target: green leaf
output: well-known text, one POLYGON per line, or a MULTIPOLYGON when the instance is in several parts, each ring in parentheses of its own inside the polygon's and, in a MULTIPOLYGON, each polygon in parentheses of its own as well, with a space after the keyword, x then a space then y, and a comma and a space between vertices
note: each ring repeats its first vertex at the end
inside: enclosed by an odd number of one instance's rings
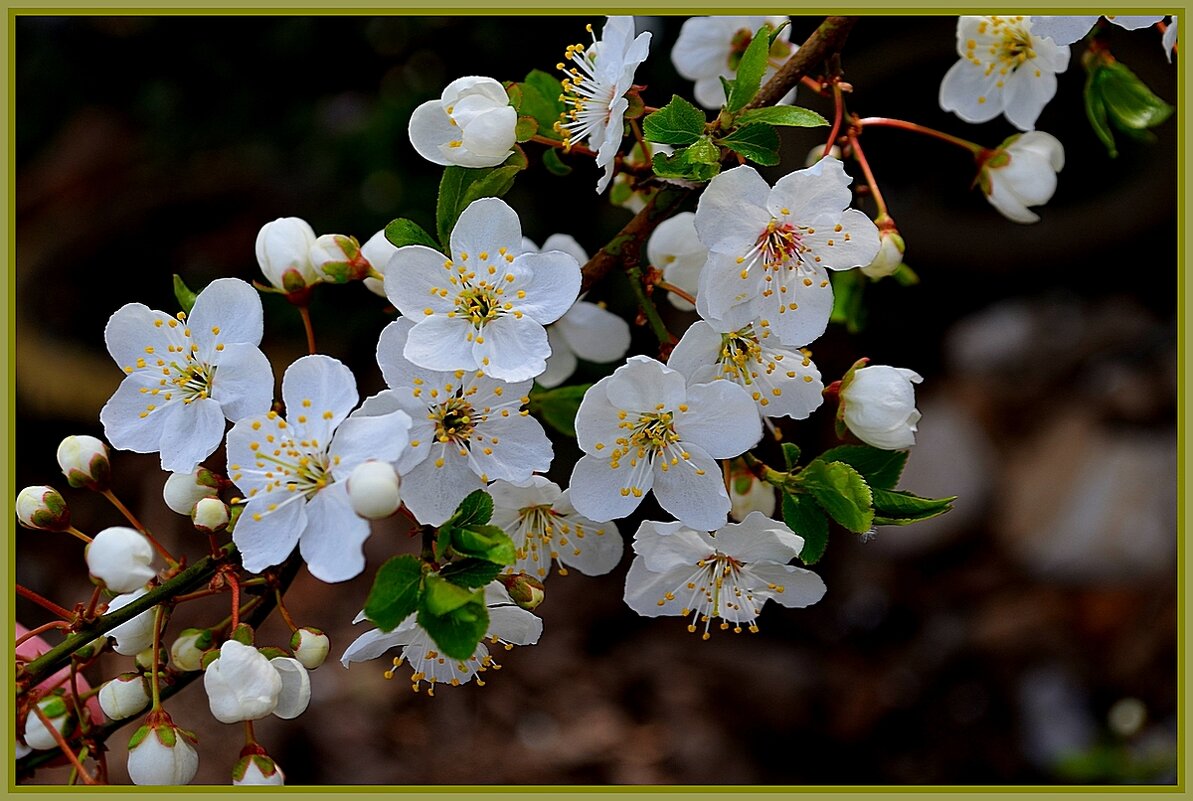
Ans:
POLYGON ((938 499, 923 498, 907 492, 873 488, 874 525, 905 525, 938 516, 950 510, 957 496, 938 499))
POLYGON ((411 555, 400 555, 387 560, 378 570, 364 606, 365 616, 385 632, 397 627, 403 620, 417 609, 422 586, 422 565, 419 559, 411 555))
POLYGON ((444 525, 455 527, 464 527, 472 525, 488 523, 491 518, 493 510, 493 498, 483 490, 477 489, 463 499, 451 517, 444 525))
MULTIPOLYGON (((451 232, 462 211, 471 203, 483 197, 500 197, 510 189, 518 172, 525 167, 517 164, 508 164, 501 166, 475 169, 456 166, 446 166, 440 185, 436 211, 436 221, 437 233, 444 248, 449 246, 451 232)), ((517 157, 515 152, 510 161, 517 157)))
POLYGON ((1137 131, 1155 127, 1166 121, 1174 111, 1174 107, 1157 96, 1122 61, 1115 61, 1104 65, 1094 73, 1094 79, 1105 103, 1106 110, 1112 123, 1124 131, 1133 130, 1137 131))
POLYGON ((488 560, 473 558, 465 558, 447 565, 441 569, 439 575, 443 578, 459 586, 471 588, 484 587, 498 576, 501 570, 501 566, 488 560))
POLYGON ((866 317, 866 305, 862 302, 867 280, 861 270, 833 271, 830 276, 833 292, 833 308, 830 315, 830 322, 846 325, 846 329, 851 333, 858 333, 863 329, 866 317))
POLYGON ((731 113, 737 112, 748 104, 757 94, 761 86, 761 79, 766 70, 769 54, 769 26, 764 26, 756 32, 738 64, 736 79, 732 82, 732 88, 728 95, 726 109, 731 113))
POLYGON ((528 141, 536 134, 539 129, 539 123, 533 116, 520 116, 515 126, 515 141, 520 143, 528 141))
MULTIPOLYGON (((522 163, 489 168, 487 174, 472 182, 466 189, 463 195, 459 212, 463 211, 470 204, 478 199, 490 197, 500 197, 507 193, 512 186, 518 172, 525 169, 526 165, 522 163)), ((519 154, 515 153, 509 159, 516 160, 519 154)))
MULTIPOLYGON (((1091 71, 1085 84, 1083 98, 1087 117, 1095 134, 1107 149, 1108 155, 1112 158, 1117 157, 1117 151, 1113 134, 1111 130, 1104 100, 1095 85, 1095 73, 1091 71)), ((982 187, 985 192, 986 187, 982 187)))
POLYGON ((815 460, 796 476, 799 482, 816 500, 835 521, 847 529, 856 533, 864 533, 871 527, 874 515, 871 490, 862 477, 854 468, 842 462, 826 462, 815 460))
POLYGON ((542 161, 544 166, 550 173, 560 176, 565 176, 572 172, 572 167, 564 162, 555 148, 547 148, 542 155, 542 161))
POLYGON ((764 123, 777 126, 810 127, 827 126, 828 122, 824 117, 815 112, 805 108, 792 106, 775 106, 763 108, 751 109, 742 112, 736 119, 737 124, 764 123))
POLYGON ((531 392, 529 408, 537 416, 565 435, 572 437, 576 436, 574 424, 579 405, 591 384, 562 386, 547 391, 536 386, 531 392))
POLYGON ((647 141, 673 145, 691 145, 704 133, 706 122, 705 114, 694 105, 674 94, 671 101, 664 107, 644 118, 642 125, 643 136, 647 141))
POLYGON ((176 298, 182 311, 189 315, 197 298, 197 294, 190 290, 178 274, 173 274, 173 290, 176 298))
POLYGON ((501 529, 493 525, 473 524, 466 527, 452 529, 452 547, 459 553, 504 565, 513 564, 516 560, 516 550, 512 539, 501 529))
POLYGON ((778 149, 779 145, 779 137, 774 127, 763 123, 751 123, 738 128, 719 140, 721 144, 757 163, 766 166, 773 166, 779 163, 778 149))
POLYGON ((444 615, 475 599, 474 590, 463 587, 434 574, 428 574, 426 578, 422 607, 433 615, 440 616, 444 615))
POLYGON ((781 445, 787 471, 793 471, 797 466, 801 452, 798 446, 793 443, 785 442, 781 445))
POLYGON ((872 489, 892 490, 897 484, 908 457, 908 451, 888 451, 865 445, 843 445, 831 449, 816 458, 824 462, 843 462, 853 467, 865 480, 872 489))
POLYGON ((653 154, 652 165, 655 174, 664 178, 679 178, 700 181, 711 180, 720 170, 720 151, 709 136, 702 136, 690 146, 679 150, 669 156, 662 153, 653 154))
POLYGON ((418 623, 430 636, 444 655, 457 660, 468 660, 475 652, 477 646, 488 630, 489 622, 488 610, 483 602, 483 590, 475 590, 468 602, 443 615, 436 615, 424 606, 418 610, 418 623))
POLYGON ((521 102, 518 110, 521 115, 528 115, 538 122, 539 135, 558 140, 563 139, 553 127, 560 119, 565 107, 559 99, 562 92, 561 82, 549 74, 537 69, 531 71, 520 86, 521 94, 521 102))
MULTIPOLYGON (((402 247, 408 245, 423 245, 438 250, 441 246, 420 226, 407 218, 397 218, 385 226, 385 238, 396 247, 402 247)), ((379 269, 385 265, 374 265, 375 269, 379 269)))
POLYGON ((784 523, 794 532, 803 538, 804 545, 798 557, 806 564, 813 564, 820 560, 827 547, 829 531, 827 518, 815 500, 806 495, 784 493, 782 500, 782 514, 784 523))

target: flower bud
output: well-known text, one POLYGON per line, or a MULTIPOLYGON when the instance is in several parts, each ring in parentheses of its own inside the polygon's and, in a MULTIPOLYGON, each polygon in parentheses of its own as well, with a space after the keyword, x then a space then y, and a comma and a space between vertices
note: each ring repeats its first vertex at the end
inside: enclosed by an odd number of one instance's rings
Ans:
POLYGON ((314 670, 323 663, 329 651, 329 638, 321 630, 310 627, 303 627, 296 630, 291 637, 290 646, 295 658, 308 670, 314 670))
POLYGON ((367 519, 381 519, 392 515, 398 508, 401 502, 400 489, 400 480, 391 463, 377 461, 366 461, 354 468, 347 481, 347 492, 351 506, 358 515, 367 519))
POLYGON ((466 76, 451 82, 444 90, 440 99, 426 102, 416 108, 410 118, 408 131, 412 146, 423 158, 443 166, 455 165, 472 168, 501 165, 512 152, 516 139, 517 112, 509 103, 509 97, 501 83, 490 77, 466 76))
POLYGON ((91 543, 86 546, 84 554, 91 576, 102 582, 112 591, 118 593, 130 592, 145 585, 157 573, 151 565, 154 553, 151 545, 146 537, 132 528, 118 526, 105 529, 97 534, 91 543))
POLYGON ((320 278, 310 260, 310 250, 317 240, 314 231, 308 223, 296 217, 278 219, 263 226, 256 239, 256 256, 264 276, 275 287, 287 293, 296 292, 319 282, 320 278))
MULTIPOLYGON (((26 745, 35 750, 47 750, 57 748, 58 743, 52 732, 42 721, 35 711, 30 710, 26 718, 23 738, 26 745)), ((48 719, 57 732, 64 735, 69 729, 72 719, 67 703, 61 695, 55 694, 41 698, 37 703, 37 707, 48 719)))
MULTIPOLYGON (((135 656, 145 650, 151 648, 153 640, 154 618, 154 607, 150 607, 127 621, 111 629, 108 633, 115 641, 113 648, 117 653, 127 656, 135 656)), ((109 602, 107 612, 111 613, 124 607, 146 593, 146 589, 142 587, 131 592, 117 596, 109 602)))
MULTIPOLYGON (((810 167, 817 163, 825 154, 825 145, 819 145, 812 148, 809 152, 805 161, 805 167, 810 167)), ((840 159, 842 155, 841 149, 834 144, 828 151, 828 157, 840 159)))
POLYGON ((150 702, 149 688, 142 673, 125 673, 105 683, 98 691, 98 699, 102 710, 108 717, 117 720, 128 718, 142 711, 150 702))
POLYGON ((198 742, 193 734, 175 726, 168 716, 159 713, 149 717, 158 719, 139 728, 129 741, 128 773, 133 783, 139 785, 186 785, 193 779, 198 767, 198 754, 194 747, 198 742))
POLYGON ((311 692, 309 675, 306 668, 296 659, 284 656, 271 659, 269 663, 275 671, 282 683, 282 687, 273 714, 281 719, 294 719, 304 712, 309 704, 311 692))
POLYGON ((360 245, 355 238, 337 234, 326 234, 318 237, 310 251, 311 263, 324 279, 332 283, 340 284, 363 279, 369 275, 369 261, 362 256, 360 245))
POLYGON ((188 672, 200 670, 203 654, 213 646, 213 635, 209 629, 199 628, 187 628, 182 631, 172 644, 170 648, 170 657, 175 668, 181 671, 188 672))
POLYGON ((852 369, 842 381, 839 392, 839 415, 850 431, 865 443, 880 449, 897 450, 911 447, 915 441, 916 425, 921 416, 915 405, 914 384, 922 382, 922 377, 908 369, 877 365, 852 369))
MULTIPOLYGON (((383 229, 373 235, 361 248, 361 254, 378 273, 383 273, 384 269, 390 258, 397 249, 386 237, 383 229)), ((372 292, 382 297, 386 297, 383 280, 371 277, 366 277, 363 282, 366 288, 372 292)))
POLYGON ((176 513, 190 516, 197 502, 204 498, 216 497, 218 493, 216 478, 210 470, 201 467, 190 473, 172 473, 167 480, 163 489, 163 498, 167 506, 176 513))
POLYGON ((57 460, 63 473, 72 487, 101 491, 108 488, 110 479, 110 466, 107 446, 100 440, 94 437, 85 435, 72 435, 63 439, 57 450, 57 460))
MULTIPOLYGON (((135 655, 135 662, 138 668, 147 672, 152 670, 154 666, 154 651, 151 645, 135 655)), ((165 648, 160 648, 157 653, 157 665, 164 665, 168 659, 168 654, 165 648)))
POLYGON ((879 232, 880 242, 880 249, 874 260, 868 265, 861 267, 861 271, 871 279, 877 279, 888 276, 894 273, 902 263, 905 246, 904 240, 895 228, 880 228, 879 232))
POLYGON ((269 660, 253 647, 228 639, 220 648, 219 657, 205 669, 204 682, 212 715, 222 723, 233 723, 262 718, 274 711, 278 704, 278 698, 282 690, 282 679, 269 660))
POLYGON ((544 584, 539 580, 523 572, 515 574, 507 574, 499 576, 498 579, 508 592, 511 599, 516 604, 523 609, 532 610, 538 606, 545 598, 544 584))
POLYGON ((241 758, 234 766, 232 770, 232 786, 279 786, 284 785, 284 774, 271 757, 263 754, 249 754, 241 758))
POLYGON ((767 517, 773 516, 776 504, 775 487, 760 480, 749 472, 736 474, 730 482, 731 516, 735 521, 742 522, 752 511, 757 511, 767 517))
POLYGON ((1042 131, 1032 131, 1023 134, 1012 136, 983 163, 977 180, 988 201, 1001 213, 1010 220, 1024 224, 1037 222, 1040 218, 1027 207, 1042 205, 1052 198, 1058 183, 1057 175, 1064 165, 1064 148, 1056 138, 1042 131))
POLYGON ((230 517, 228 506, 217 497, 200 498, 194 506, 191 516, 192 521, 196 529, 202 533, 209 534, 214 534, 223 530, 227 527, 230 517))
POLYGON ((37 530, 62 531, 70 526, 70 514, 64 499, 58 491, 48 486, 31 486, 25 488, 18 494, 15 505, 18 520, 24 527, 37 530))

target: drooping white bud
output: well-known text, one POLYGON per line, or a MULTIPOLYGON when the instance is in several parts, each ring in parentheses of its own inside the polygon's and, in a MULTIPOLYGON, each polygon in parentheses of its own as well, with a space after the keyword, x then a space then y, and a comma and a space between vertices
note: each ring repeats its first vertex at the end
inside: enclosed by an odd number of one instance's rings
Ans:
POLYGON ((311 263, 324 279, 332 283, 344 283, 362 279, 368 275, 369 264, 361 255, 361 248, 358 242, 352 237, 336 234, 326 234, 318 237, 310 251, 311 263))
POLYGON ((154 553, 151 545, 145 536, 132 528, 118 526, 104 529, 85 548, 85 557, 91 577, 103 582, 112 591, 118 593, 130 592, 145 585, 157 573, 151 565, 154 553))
POLYGON ((314 670, 323 663, 329 651, 329 638, 321 630, 310 627, 303 627, 296 630, 291 637, 290 646, 295 658, 308 670, 314 670))
MULTIPOLYGON (((37 750, 47 750, 59 747, 52 732, 34 711, 30 710, 26 719, 23 739, 30 748, 37 750)), ((57 732, 64 735, 72 721, 68 705, 62 696, 56 694, 44 697, 37 702, 37 707, 48 719, 57 732)))
POLYGON ((187 672, 201 670, 201 662, 204 652, 211 648, 213 641, 212 633, 209 629, 199 628, 187 628, 182 631, 172 644, 170 648, 171 661, 176 669, 187 672))
POLYGON ((202 533, 209 534, 218 533, 226 528, 230 519, 229 507, 220 498, 208 497, 199 499, 195 504, 191 516, 192 521, 196 529, 202 533))
POLYGON ((870 278, 877 279, 893 274, 903 262, 905 247, 904 240, 896 230, 879 228, 880 246, 878 254, 870 264, 860 268, 862 272, 870 278))
POLYGON ((254 647, 229 639, 220 648, 219 657, 208 665, 204 674, 204 684, 213 716, 222 723, 232 723, 263 718, 275 710, 283 685, 281 677, 268 659, 254 647))
POLYGON ((100 440, 92 436, 84 435, 72 435, 63 439, 57 450, 57 460, 62 471, 72 487, 101 491, 108 488, 110 479, 110 464, 107 446, 100 440))
POLYGON ((165 722, 158 722, 140 727, 131 738, 129 745, 128 772, 132 783, 143 786, 186 785, 193 779, 198 767, 198 754, 194 747, 198 742, 193 734, 176 726, 167 717, 165 722))
MULTIPOLYGON (((398 249, 386 238, 384 229, 373 235, 361 248, 361 253, 377 273, 383 273, 388 260, 398 249)), ((362 283, 373 293, 382 297, 386 296, 383 280, 367 276, 362 283)))
POLYGON ((851 432, 865 443, 880 449, 897 450, 911 447, 915 442, 916 426, 921 416, 915 405, 914 384, 922 382, 922 377, 912 370, 882 365, 873 365, 854 370, 842 382, 839 393, 842 420, 851 432))
POLYGON ((501 83, 491 77, 467 76, 451 82, 444 90, 440 99, 426 102, 416 108, 409 119, 409 134, 412 146, 423 158, 443 166, 455 165, 472 168, 497 166, 512 153, 516 138, 517 112, 509 103, 509 97, 501 83))
POLYGON ((16 513, 19 521, 24 527, 36 530, 57 531, 65 530, 70 524, 70 514, 65 501, 61 494, 50 486, 27 486, 18 494, 15 505, 16 513))
POLYGON ((140 673, 125 673, 105 683, 98 691, 98 700, 101 708, 107 717, 117 720, 128 718, 142 711, 150 703, 150 694, 144 675, 140 673))
MULTIPOLYGON (((155 607, 151 607, 112 629, 107 633, 115 640, 113 648, 117 653, 127 656, 134 656, 151 647, 153 642, 154 614, 155 607)), ((108 604, 108 613, 121 609, 146 593, 146 589, 142 587, 131 592, 116 596, 108 604)))
POLYGON ((288 293, 298 291, 321 281, 310 259, 310 250, 317 240, 314 231, 306 221, 295 217, 278 219, 263 226, 256 239, 256 255, 263 274, 273 286, 288 293))
POLYGON ((234 766, 232 772, 232 786, 284 786, 284 774, 271 757, 263 754, 251 754, 242 757, 234 766))
POLYGON ((347 481, 347 490, 351 506, 358 515, 367 519, 381 519, 393 514, 398 508, 401 502, 399 477, 390 463, 376 461, 366 461, 354 468, 347 481))
POLYGON ((205 468, 200 467, 191 473, 174 473, 169 476, 163 489, 163 498, 167 506, 176 513, 190 516, 196 503, 203 498, 215 497, 218 493, 213 474, 205 468))

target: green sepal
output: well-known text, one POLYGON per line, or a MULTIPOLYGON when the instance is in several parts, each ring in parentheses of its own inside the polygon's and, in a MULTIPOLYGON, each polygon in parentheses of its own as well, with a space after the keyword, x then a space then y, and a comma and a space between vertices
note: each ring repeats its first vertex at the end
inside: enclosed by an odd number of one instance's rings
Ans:
POLYGON ((38 707, 48 718, 53 719, 65 716, 68 712, 68 707, 64 698, 60 695, 50 695, 42 698, 38 703, 38 707))
POLYGON ((259 649, 259 653, 264 656, 269 660, 280 658, 289 657, 290 653, 277 646, 266 646, 259 649))
POLYGON ((718 142, 756 163, 766 166, 776 166, 780 161, 778 152, 779 138, 775 128, 765 123, 750 123, 734 130, 726 136, 718 140, 718 142))
POLYGON ((920 278, 911 267, 904 262, 900 264, 896 270, 891 276, 894 280, 902 286, 914 286, 920 282, 920 278))
MULTIPOLYGON (((398 218, 393 220, 385 226, 384 235, 389 242, 396 247, 401 247, 409 245, 423 245, 442 252, 439 243, 417 223, 405 218, 398 218)), ((379 270, 385 265, 373 265, 375 269, 379 270)))
POLYGON ((364 613, 366 617, 384 631, 391 631, 417 609, 422 592, 423 568, 421 561, 412 555, 405 554, 390 558, 378 570, 364 606, 364 613))
POLYGON ((473 588, 483 587, 495 579, 501 571, 501 566, 488 560, 470 557, 453 562, 442 568, 439 574, 442 578, 462 587, 473 588))
POLYGON ((768 63, 770 43, 769 35, 770 27, 764 25, 753 36, 737 67, 736 77, 732 83, 732 87, 727 95, 726 110, 731 113, 735 113, 745 107, 757 94, 761 86, 761 81, 768 63))
POLYGON ((174 748, 177 742, 177 738, 173 726, 167 725, 161 725, 154 728, 155 735, 161 744, 167 748, 174 748))
POLYGON ((830 516, 843 527, 855 533, 863 533, 869 530, 873 522, 874 515, 872 491, 860 474, 854 468, 843 462, 825 462, 818 459, 813 461, 796 476, 796 482, 803 490, 811 494, 830 516))
POLYGON ((789 442, 784 442, 781 446, 787 471, 794 471, 798 463, 801 452, 799 447, 793 443, 789 442))
POLYGON ((874 525, 904 525, 929 519, 943 514, 952 508, 952 502, 956 500, 956 496, 937 499, 923 498, 907 492, 884 489, 873 489, 873 503, 875 514, 874 525))
POLYGON ((741 125, 746 125, 752 123, 764 123, 775 126, 808 127, 828 126, 828 121, 818 113, 805 108, 793 106, 774 106, 747 110, 737 116, 736 122, 741 125))
POLYGON ((536 385, 531 391, 529 407, 531 412, 560 432, 570 437, 576 437, 575 420, 580 403, 591 384, 583 384, 544 389, 536 385))
POLYGON ((548 148, 542 154, 542 162, 547 171, 558 176, 565 176, 571 173, 573 168, 562 160, 557 149, 553 148, 548 148))
POLYGON ((1106 147, 1111 158, 1118 156, 1113 131, 1117 130, 1134 138, 1148 142, 1152 137, 1148 130, 1165 122, 1174 113, 1174 107, 1161 99, 1125 65, 1106 56, 1095 56, 1087 60, 1088 75, 1084 88, 1084 99, 1086 114, 1097 137, 1106 147))
POLYGON ((181 310, 188 315, 190 314, 197 298, 197 294, 188 288, 179 274, 173 274, 173 291, 181 310))
POLYGON ((443 616, 471 601, 475 600, 475 592, 434 574, 427 574, 424 585, 425 589, 421 604, 422 608, 431 614, 437 616, 443 616))
POLYGON ((691 145, 705 132, 706 120, 704 112, 691 103, 677 95, 673 95, 671 101, 665 106, 645 117, 642 124, 642 134, 647 141, 672 145, 691 145))
POLYGON ((234 640, 246 646, 254 646, 255 636, 252 626, 246 623, 241 623, 229 633, 229 639, 234 640))
POLYGON ((844 445, 832 448, 819 456, 818 460, 825 462, 843 462, 854 468, 864 479, 872 490, 891 490, 897 485, 908 457, 908 451, 893 451, 880 449, 865 445, 844 445))
POLYGON ((143 725, 134 732, 129 741, 127 747, 129 751, 134 750, 146 737, 149 733, 150 729, 148 725, 143 725))
POLYGON ((781 506, 783 521, 790 529, 805 541, 799 557, 802 562, 809 565, 820 561, 827 547, 829 531, 828 520, 818 503, 810 495, 783 493, 781 506))
POLYGON ((475 653, 477 646, 488 630, 489 622, 488 611, 483 599, 483 590, 476 590, 471 599, 466 603, 441 616, 435 615, 423 606, 418 611, 418 623, 435 642, 444 655, 459 660, 467 660, 475 653))
POLYGON ((733 479, 733 491, 739 495, 745 495, 749 490, 754 479, 749 475, 739 475, 733 479))

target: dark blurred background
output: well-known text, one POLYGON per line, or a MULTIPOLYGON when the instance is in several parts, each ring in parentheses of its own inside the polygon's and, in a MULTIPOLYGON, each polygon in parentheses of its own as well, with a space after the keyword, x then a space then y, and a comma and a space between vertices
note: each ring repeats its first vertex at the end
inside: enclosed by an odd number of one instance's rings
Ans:
MULTIPOLYGON (((676 619, 639 619, 620 601, 629 556, 607 577, 555 576, 548 582, 542 643, 503 654, 486 687, 442 688, 433 699, 411 693, 405 674, 385 682, 383 662, 338 666, 376 567, 392 553, 415 549, 396 521, 374 526, 365 576, 328 587, 302 572, 288 597, 293 617, 332 635, 332 657, 314 674, 312 707, 297 721, 264 720, 256 730, 293 783, 370 784, 810 784, 1175 782, 1176 660, 1177 137, 1175 119, 1158 129, 1154 145, 1124 142, 1112 161, 1084 119, 1079 45, 1073 59, 1037 126, 1063 141, 1067 158, 1056 195, 1033 227, 1005 221, 971 186, 973 162, 964 151, 899 130, 870 130, 862 141, 922 284, 907 289, 888 280, 868 288, 869 326, 857 335, 835 326, 812 347, 827 384, 861 355, 922 373, 920 435, 901 486, 923 495, 960 495, 953 513, 916 527, 882 529, 871 543, 838 531, 819 566, 829 594, 806 611, 767 607, 759 635, 698 640, 676 619)), ((260 278, 252 249, 259 226, 279 216, 302 216, 318 231, 368 237, 399 215, 431 228, 439 169, 416 156, 405 134, 410 111, 462 74, 520 80, 532 67, 549 71, 594 17, 21 17, 16 18, 17 487, 51 482, 64 490, 79 526, 90 531, 122 522, 104 500, 66 488, 53 459, 58 440, 69 433, 101 434, 97 413, 122 377, 102 346, 105 320, 126 301, 172 311, 171 273, 197 288, 218 277, 260 278)), ((937 108, 938 83, 955 59, 955 18, 869 17, 859 22, 842 55, 852 112, 909 119, 993 146, 1016 131, 1002 119, 972 127, 937 108)), ((531 143, 531 166, 507 197, 533 240, 566 231, 593 252, 630 217, 593 194, 597 171, 577 157, 568 180, 546 174, 531 143)), ((383 387, 373 357, 386 303, 359 285, 318 290, 312 314, 321 350, 353 366, 365 396, 383 387)), ((64 536, 19 531, 17 580, 68 606, 90 593, 80 547, 64 536)), ((170 546, 197 559, 206 545, 161 503, 158 457, 120 453, 114 459, 117 491, 170 546)), ((178 722, 201 736, 199 782, 227 783, 241 731, 213 721, 202 690, 194 686, 166 705, 178 722)), ((1157 32, 1108 30, 1108 46, 1165 100, 1176 102, 1176 67, 1166 64, 1157 32)), ((651 57, 636 74, 652 106, 690 90, 668 61, 682 18, 638 18, 654 35, 651 57)), ((300 318, 285 302, 267 295, 265 348, 277 377, 304 350, 300 318)), ((834 445, 829 407, 805 422, 782 427, 809 454, 834 445)), ((784 172, 799 167, 824 130, 784 130, 784 172)), ((593 294, 632 315, 624 278, 614 277, 593 294)), ((171 627, 220 618, 224 608, 187 604, 171 627)), ((565 483, 577 449, 557 437, 555 479, 565 483)), ((121 780, 129 728, 111 739, 113 777, 121 780)), ((257 642, 284 645, 286 629, 272 619, 257 642)), ((45 622, 44 612, 21 601, 16 614, 29 627, 45 622)), ((641 518, 662 514, 649 505, 619 527, 628 542, 641 518)), ((102 676, 131 669, 131 659, 105 656, 102 676)), ((802 41, 818 20, 795 18, 792 41, 802 41)), ((828 115, 831 106, 804 89, 800 101, 828 115)), ((636 330, 636 352, 654 352, 648 330, 636 330)), ((576 380, 594 380, 610 368, 588 366, 576 380)), ((692 319, 668 310, 675 331, 692 319)))

